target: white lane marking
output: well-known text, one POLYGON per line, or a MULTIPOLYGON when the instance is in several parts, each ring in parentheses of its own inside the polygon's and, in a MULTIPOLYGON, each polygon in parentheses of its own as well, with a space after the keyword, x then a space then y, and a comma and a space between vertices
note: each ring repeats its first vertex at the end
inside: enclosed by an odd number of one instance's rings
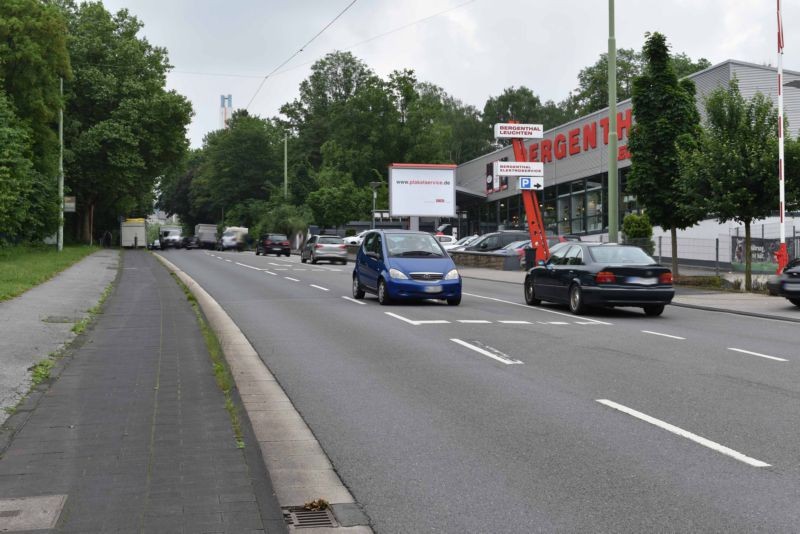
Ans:
POLYGON ((283 268, 276 268, 273 270, 278 271, 287 271, 291 269, 283 268))
POLYGON ((483 355, 507 365, 518 364, 523 364, 523 362, 509 357, 504 354, 505 358, 499 356, 489 351, 471 344, 459 339, 455 338, 451 338, 451 342, 452 341, 460 345, 470 349, 483 355))
POLYGON ((288 277, 284 277, 285 279, 295 282, 299 282, 299 280, 294 278, 288 277))
POLYGON ((345 296, 342 296, 342 298, 351 302, 361 305, 366 305, 366 303, 364 302, 362 302, 353 298, 345 296))
POLYGON ((279 266, 282 266, 282 264, 271 262, 269 262, 269 265, 281 267, 279 266))
POLYGON ((487 320, 458 320, 457 322, 465 324, 491 324, 491 321, 487 320))
POLYGON ((266 274, 278 276, 276 275, 278 274, 270 271, 265 270, 264 273, 266 274))
POLYGON ((391 312, 384 312, 389 316, 393 317, 415 326, 427 324, 448 324, 451 322, 447 320, 417 320, 419 321, 412 320, 391 312))
POLYGON ((746 354, 760 357, 764 358, 783 362, 787 362, 789 360, 781 358, 767 355, 755 352, 745 350, 736 348, 728 348, 728 350, 734 351, 746 354))
POLYGON ((686 438, 711 449, 736 459, 749 465, 756 467, 768 467, 771 465, 761 461, 747 456, 739 452, 680 428, 622 405, 606 399, 597 399, 596 401, 609 407, 632 416, 675 434, 686 438))
POLYGON ((405 322, 412 325, 416 326, 417 322, 406 318, 397 314, 395 314, 391 312, 385 312, 386 315, 390 316, 405 322))
POLYGON ((293 271, 298 272, 302 271, 306 271, 308 269, 302 268, 294 268, 293 271))
POLYGON ((327 288, 322 287, 314 284, 310 284, 310 287, 312 287, 325 291, 329 291, 329 289, 327 288))
POLYGON ((238 263, 240 262, 235 262, 236 264, 237 265, 254 270, 258 271, 262 271, 262 269, 252 266, 246 264, 238 263))
POLYGON ((678 336, 661 333, 656 332, 652 331, 642 330, 641 332, 648 334, 665 337, 680 340, 685 340, 686 338, 678 336))
POLYGON ((216 258, 220 260, 224 260, 224 258, 217 256, 215 256, 216 258))
POLYGON ((567 325, 570 323, 566 322, 556 321, 552 321, 547 323, 547 324, 556 325, 567 325))
MULTIPOLYGON (((567 317, 573 318, 573 315, 560 312, 540 307, 533 307, 526 304, 522 304, 501 299, 463 292, 461 293, 464 295, 490 300, 515 306, 523 307, 529 310, 550 313, 567 317)), ((594 324, 612 325, 612 323, 586 318, 584 319, 594 324)))
POLYGON ((607 323, 588 322, 584 321, 575 321, 575 324, 582 325, 590 325, 605 324, 609 324, 607 323))
POLYGON ((504 324, 510 324, 527 325, 532 324, 531 322, 522 320, 502 320, 497 322, 504 324))

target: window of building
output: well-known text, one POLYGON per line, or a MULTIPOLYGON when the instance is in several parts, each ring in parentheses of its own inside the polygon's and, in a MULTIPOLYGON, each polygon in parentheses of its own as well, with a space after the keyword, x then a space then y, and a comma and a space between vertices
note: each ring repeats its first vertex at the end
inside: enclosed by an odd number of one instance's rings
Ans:
POLYGON ((583 233, 585 230, 584 216, 585 218, 585 203, 586 199, 585 184, 584 180, 578 180, 571 183, 572 187, 571 196, 571 233, 583 233))
POLYGON ((587 179, 586 186, 586 228, 587 232, 597 232, 602 231, 604 227, 603 214, 604 210, 603 193, 603 175, 597 175, 587 179))

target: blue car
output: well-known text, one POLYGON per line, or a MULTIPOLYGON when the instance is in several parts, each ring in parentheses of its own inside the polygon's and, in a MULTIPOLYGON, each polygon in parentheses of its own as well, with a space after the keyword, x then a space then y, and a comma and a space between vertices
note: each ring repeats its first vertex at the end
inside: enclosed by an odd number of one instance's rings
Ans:
POLYGON ((461 303, 462 283, 461 277, 453 261, 431 234, 424 232, 400 230, 373 230, 365 236, 356 256, 352 285, 353 297, 361 300, 367 292, 376 294, 380 304, 387 305, 393 300, 408 299, 433 299, 446 300, 449 305, 457 305, 461 303))

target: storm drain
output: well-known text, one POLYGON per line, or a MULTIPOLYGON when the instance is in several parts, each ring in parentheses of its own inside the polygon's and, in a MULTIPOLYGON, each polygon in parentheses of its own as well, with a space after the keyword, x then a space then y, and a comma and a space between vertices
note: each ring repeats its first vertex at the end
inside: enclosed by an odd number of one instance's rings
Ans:
POLYGON ((320 510, 308 510, 301 506, 296 507, 288 507, 283 509, 283 515, 286 524, 298 528, 333 527, 339 527, 330 509, 320 510))

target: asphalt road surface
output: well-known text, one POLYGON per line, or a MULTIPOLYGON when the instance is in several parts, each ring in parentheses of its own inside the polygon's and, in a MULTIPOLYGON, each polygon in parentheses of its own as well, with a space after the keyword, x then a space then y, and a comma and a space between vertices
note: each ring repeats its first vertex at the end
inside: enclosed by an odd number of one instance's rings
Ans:
POLYGON ((302 264, 295 258, 178 249, 162 253, 201 284, 225 309, 243 331, 301 413, 378 533, 679 532, 797 532, 800 527, 800 361, 797 324, 669 306, 662 317, 648 318, 639 309, 603 311, 578 318, 559 306, 526 307, 521 285, 465 279, 463 303, 457 308, 434 302, 381 306, 371 294, 359 302, 351 300, 351 266, 302 264))

